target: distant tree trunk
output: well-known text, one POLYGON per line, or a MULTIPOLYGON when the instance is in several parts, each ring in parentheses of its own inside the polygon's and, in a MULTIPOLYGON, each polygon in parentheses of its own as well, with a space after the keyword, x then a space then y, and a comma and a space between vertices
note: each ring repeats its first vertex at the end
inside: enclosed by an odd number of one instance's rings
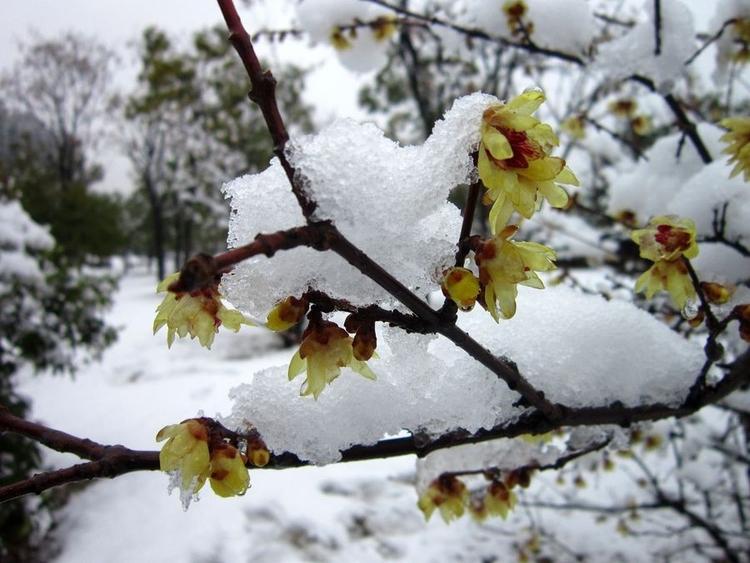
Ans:
POLYGON ((148 197, 151 208, 153 235, 153 246, 154 254, 157 264, 157 275, 159 281, 165 278, 165 260, 164 237, 164 222, 162 202, 157 192, 150 174, 144 172, 143 181, 148 197))
POLYGON ((184 259, 183 257, 186 252, 184 237, 184 211, 181 204, 178 200, 177 196, 175 195, 173 204, 175 212, 174 217, 174 229, 175 233, 174 254, 174 270, 179 271, 184 263, 184 259))

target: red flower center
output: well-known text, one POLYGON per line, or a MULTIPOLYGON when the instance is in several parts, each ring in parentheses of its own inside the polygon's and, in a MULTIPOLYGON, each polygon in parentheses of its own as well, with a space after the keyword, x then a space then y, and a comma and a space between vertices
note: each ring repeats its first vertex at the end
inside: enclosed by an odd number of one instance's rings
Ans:
POLYGON ((689 248, 691 241, 691 237, 690 233, 680 228, 675 228, 670 225, 663 224, 657 226, 657 231, 654 237, 657 243, 661 245, 666 252, 672 252, 689 248))

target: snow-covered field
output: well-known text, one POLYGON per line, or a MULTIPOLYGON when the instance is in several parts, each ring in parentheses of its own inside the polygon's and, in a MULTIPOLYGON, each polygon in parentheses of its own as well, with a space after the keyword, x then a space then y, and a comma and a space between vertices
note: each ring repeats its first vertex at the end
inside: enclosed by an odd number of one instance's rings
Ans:
MULTIPOLYGON (((321 468, 251 471, 252 487, 244 497, 218 499, 206 486, 199 501, 184 512, 177 494, 167 495, 168 477, 160 472, 144 472, 92 483, 73 495, 61 514, 61 525, 56 533, 60 548, 56 563, 275 561, 506 561, 517 559, 516 547, 529 539, 529 521, 546 526, 571 549, 593 553, 641 550, 614 532, 614 525, 594 526, 594 514, 541 513, 520 507, 508 521, 494 520, 480 526, 466 518, 447 526, 436 516, 427 525, 416 506, 417 496, 413 486, 415 458, 410 456, 388 460, 333 465, 321 468)), ((168 351, 163 333, 153 336, 150 329, 157 298, 153 276, 138 271, 123 278, 109 321, 121 328, 119 341, 106 352, 101 362, 83 366, 75 378, 46 375, 25 378, 20 390, 33 399, 33 418, 66 431, 105 443, 121 443, 131 448, 155 449, 154 435, 161 427, 201 413, 209 416, 230 411, 229 389, 252 378, 253 371, 288 362, 292 351, 268 350, 274 338, 260 328, 243 329, 238 335, 220 333, 210 353, 191 341, 179 341, 168 351)), ((623 498, 633 481, 624 475, 590 490, 589 494, 603 502, 602 496, 623 498)), ((563 499, 553 486, 554 474, 536 479, 531 491, 544 492, 552 500, 563 499)), ((74 462, 73 456, 48 451, 46 459, 51 465, 60 466, 74 462)), ((558 546, 556 560, 572 559, 573 555, 558 546)))

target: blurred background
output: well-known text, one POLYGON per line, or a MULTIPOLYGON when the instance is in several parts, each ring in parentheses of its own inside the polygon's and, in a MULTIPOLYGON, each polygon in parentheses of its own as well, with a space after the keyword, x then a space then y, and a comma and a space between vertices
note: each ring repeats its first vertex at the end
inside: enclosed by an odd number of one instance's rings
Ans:
MULTIPOLYGON (((257 330, 218 335, 212 353, 184 341, 167 350, 162 335, 151 336, 156 284, 196 253, 225 250, 230 209, 220 189, 225 181, 266 169, 273 150, 259 111, 247 100, 248 80, 230 44, 217 3, 207 0, 100 2, 93 0, 5 0, 0 10, 0 402, 16 413, 100 442, 154 450, 154 433, 163 426, 201 412, 209 417, 229 409, 228 391, 265 367, 288 363, 296 338, 257 330)), ((651 17, 643 0, 518 2, 401 0, 392 3, 238 0, 238 7, 262 60, 277 76, 280 108, 292 135, 310 134, 343 117, 372 122, 401 144, 421 144, 456 98, 480 90, 507 100, 531 86, 543 86, 549 101, 539 113, 561 136, 558 150, 582 181, 571 210, 551 210, 523 226, 526 237, 557 248, 560 268, 556 282, 610 298, 633 300, 632 282, 644 268, 624 228, 644 223, 654 213, 645 186, 664 154, 683 156, 682 181, 701 159, 679 128, 663 94, 676 92, 718 161, 719 119, 748 112, 749 2, 664 1, 664 18, 690 18, 664 36, 665 50, 682 41, 684 53, 651 69, 651 87, 627 78, 639 68, 616 69, 620 61, 610 47, 651 17)), ((535 482, 510 520, 477 524, 466 518, 448 527, 434 517, 427 525, 416 507, 414 458, 250 474, 254 486, 245 497, 225 500, 206 495, 185 514, 162 474, 132 474, 110 481, 83 484, 0 505, 0 561, 402 561, 747 560, 748 506, 750 403, 746 393, 690 419, 643 427, 617 457, 597 453, 535 482), (678 504, 664 503, 664 488, 680 492, 678 504)), ((0 435, 0 485, 75 460, 10 435, 0 435)), ((750 277, 746 254, 715 241, 715 252, 705 252, 702 274, 744 290, 750 277)), ((687 338, 695 336, 689 323, 665 301, 643 306, 687 338)), ((726 202, 742 201, 742 182, 727 189, 726 202)), ((488 233, 486 210, 475 218, 475 233, 488 233)), ((461 207, 468 187, 459 185, 449 197, 461 207)), ((617 45, 626 60, 635 36, 617 45)))

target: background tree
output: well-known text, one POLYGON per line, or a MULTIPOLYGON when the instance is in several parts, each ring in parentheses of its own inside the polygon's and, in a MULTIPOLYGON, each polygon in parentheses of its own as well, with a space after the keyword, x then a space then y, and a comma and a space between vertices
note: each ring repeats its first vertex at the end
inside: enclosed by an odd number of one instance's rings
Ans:
POLYGON ((124 240, 121 231, 120 208, 111 196, 92 192, 92 185, 101 179, 103 174, 101 167, 91 162, 91 155, 105 131, 105 112, 112 107, 111 74, 115 58, 113 53, 95 40, 70 33, 54 39, 36 38, 33 43, 23 46, 20 58, 12 70, 2 76, 0 87, 6 106, 0 115, 8 132, 3 160, 4 188, 8 195, 19 199, 35 221, 49 225, 62 253, 68 258, 81 263, 89 255, 104 258, 121 249, 124 240))
MULTIPOLYGON (((152 224, 150 238, 160 279, 164 277, 166 254, 173 253, 177 270, 190 254, 196 244, 204 248, 218 248, 226 238, 226 207, 219 189, 222 182, 241 174, 256 171, 265 165, 270 146, 258 112, 246 103, 246 86, 237 63, 219 28, 195 33, 191 46, 179 47, 161 30, 150 28, 144 31, 139 47, 141 66, 137 90, 127 99, 126 116, 131 125, 128 152, 144 196, 136 194, 148 201, 152 224)), ((294 66, 281 71, 289 88, 281 103, 293 122, 304 131, 311 129, 310 108, 298 100, 304 74, 294 66)))

